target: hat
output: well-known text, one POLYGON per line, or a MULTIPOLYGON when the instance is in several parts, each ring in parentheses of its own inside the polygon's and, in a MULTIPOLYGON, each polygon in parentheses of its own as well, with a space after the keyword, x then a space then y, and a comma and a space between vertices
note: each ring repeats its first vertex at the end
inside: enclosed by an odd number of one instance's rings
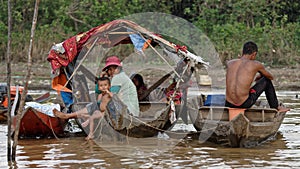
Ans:
POLYGON ((101 70, 103 71, 108 68, 108 67, 113 65, 118 66, 122 66, 121 63, 120 59, 116 56, 111 56, 106 59, 106 63, 104 68, 101 70))

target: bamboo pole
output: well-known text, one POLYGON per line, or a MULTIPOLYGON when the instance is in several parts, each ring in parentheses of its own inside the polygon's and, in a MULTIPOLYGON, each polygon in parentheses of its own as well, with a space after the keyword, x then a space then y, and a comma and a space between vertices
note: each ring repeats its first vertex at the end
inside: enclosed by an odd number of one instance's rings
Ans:
POLYGON ((11 161, 11 112, 10 114, 11 106, 11 94, 10 90, 11 72, 11 62, 10 64, 11 57, 10 59, 11 51, 11 4, 10 0, 8 0, 8 34, 7 51, 7 84, 8 88, 7 92, 8 96, 8 102, 7 119, 8 134, 7 139, 7 160, 8 162, 11 161))
POLYGON ((32 24, 31 32, 30 43, 28 53, 28 59, 27 72, 25 78, 25 84, 24 89, 21 96, 21 100, 17 115, 17 122, 14 135, 14 141, 12 149, 12 161, 15 161, 16 155, 16 149, 18 142, 19 131, 20 125, 20 121, 22 116, 23 108, 25 104, 25 99, 27 94, 28 88, 28 83, 30 79, 31 70, 32 64, 32 57, 33 41, 36 25, 37 24, 38 8, 40 0, 36 0, 35 5, 34 14, 32 24))

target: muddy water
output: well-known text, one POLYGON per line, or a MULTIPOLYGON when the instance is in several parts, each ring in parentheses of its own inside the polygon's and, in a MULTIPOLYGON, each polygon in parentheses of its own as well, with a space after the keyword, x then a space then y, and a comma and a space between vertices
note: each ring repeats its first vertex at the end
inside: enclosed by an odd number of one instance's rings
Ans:
MULTIPOLYGON (((162 138, 151 138, 136 142, 132 142, 127 145, 116 145, 112 143, 98 144, 92 141, 86 142, 83 137, 75 137, 55 139, 25 140, 20 140, 17 152, 17 160, 16 164, 10 165, 14 168, 300 168, 300 162, 300 99, 296 97, 297 92, 279 92, 278 97, 288 106, 293 109, 287 114, 275 140, 271 140, 255 148, 228 148, 206 142, 202 143, 196 140, 180 140, 164 139, 165 143, 161 143, 162 138), (170 146, 163 150, 164 146, 170 146), (139 144, 145 147, 136 146, 139 144)), ((0 125, 0 168, 7 168, 8 164, 6 161, 6 130, 7 125, 0 125)), ((190 125, 186 128, 192 128, 190 125)))

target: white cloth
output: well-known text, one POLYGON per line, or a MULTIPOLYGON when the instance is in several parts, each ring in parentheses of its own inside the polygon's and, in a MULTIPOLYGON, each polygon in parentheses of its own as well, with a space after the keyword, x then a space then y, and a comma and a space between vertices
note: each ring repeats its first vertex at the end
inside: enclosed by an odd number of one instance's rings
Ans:
POLYGON ((35 102, 26 102, 25 104, 25 108, 30 107, 31 107, 39 111, 52 117, 55 117, 53 113, 53 110, 54 108, 58 110, 59 112, 60 110, 60 105, 58 104, 52 104, 54 103, 46 104, 42 104, 35 102))

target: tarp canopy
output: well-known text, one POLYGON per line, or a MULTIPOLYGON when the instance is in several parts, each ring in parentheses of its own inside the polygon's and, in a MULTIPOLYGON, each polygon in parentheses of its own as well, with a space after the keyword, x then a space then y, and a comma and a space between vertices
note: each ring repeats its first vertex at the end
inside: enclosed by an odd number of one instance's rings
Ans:
MULTIPOLYGON (((80 77, 75 75, 77 70, 80 69, 81 75, 86 77, 93 82, 95 78, 95 70, 90 70, 91 68, 94 69, 95 66, 88 65, 83 67, 82 63, 85 59, 88 60, 94 57, 88 53, 99 45, 99 50, 105 51, 105 50, 121 44, 132 44, 137 52, 143 53, 148 47, 154 50, 154 46, 158 46, 167 54, 169 58, 177 58, 173 60, 180 58, 193 63, 189 65, 200 65, 206 67, 210 65, 200 57, 188 51, 187 47, 174 44, 163 38, 162 36, 152 32, 129 20, 113 20, 115 21, 100 25, 89 30, 71 37, 60 43, 53 46, 50 51, 47 60, 51 63, 52 73, 54 77, 52 80, 52 88, 60 93, 65 103, 73 104, 73 96, 80 97, 86 101, 90 100, 85 98, 89 98, 89 91, 93 90, 93 84, 90 83, 84 78, 77 79, 80 77), (76 86, 80 81, 84 85, 79 88, 76 86)), ((176 74, 178 79, 180 76, 173 67, 171 68, 172 72, 176 74)), ((169 68, 172 67, 161 55, 160 57, 167 64, 169 68)), ((105 60, 104 56, 102 56, 101 60, 105 60)), ((159 52, 154 52, 160 56, 159 52)), ((185 85, 189 85, 187 80, 185 85)), ((96 57, 100 56, 98 52, 96 57)), ((187 79, 191 78, 189 74, 187 79)), ((93 62, 100 62, 97 60, 93 62)))
POLYGON ((100 45, 107 48, 115 46, 121 44, 133 44, 135 48, 139 51, 143 50, 152 43, 158 43, 171 52, 176 53, 184 58, 188 58, 197 64, 201 64, 207 67, 208 63, 204 62, 200 56, 197 56, 192 53, 188 51, 186 47, 174 44, 164 39, 159 35, 149 31, 133 22, 128 20, 114 20, 114 21, 95 27, 86 32, 80 33, 70 38, 59 44, 54 45, 51 49, 47 59, 51 64, 53 72, 62 67, 65 67, 76 58, 83 49, 89 50, 94 45, 100 45))

